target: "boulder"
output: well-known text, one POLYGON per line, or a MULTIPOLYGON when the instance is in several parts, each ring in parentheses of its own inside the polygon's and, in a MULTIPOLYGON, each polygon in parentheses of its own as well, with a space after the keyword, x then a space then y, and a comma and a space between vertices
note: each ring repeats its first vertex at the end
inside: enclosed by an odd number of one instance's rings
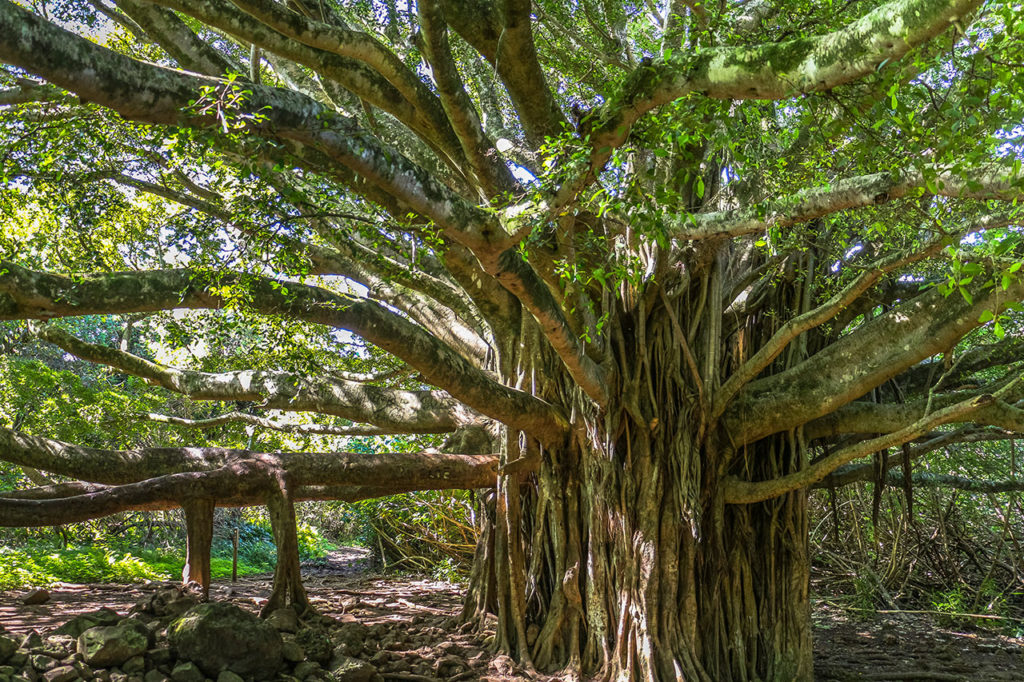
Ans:
POLYGON ((124 619, 114 626, 99 626, 87 629, 78 638, 78 652, 87 664, 97 667, 108 667, 119 666, 134 657, 145 653, 149 647, 150 632, 143 624, 131 619, 124 619))
POLYGON ((261 680, 272 678, 282 666, 282 638, 276 629, 232 604, 224 603, 206 603, 195 606, 168 627, 168 640, 179 657, 193 662, 209 677, 215 679, 222 670, 229 670, 243 677, 261 680))
POLYGON ((85 630, 99 626, 114 626, 123 618, 118 613, 108 608, 102 608, 95 611, 78 615, 53 631, 51 635, 67 635, 77 639, 85 630))
POLYGON ((199 603, 198 598, 179 587, 168 587, 159 590, 141 600, 132 608, 133 612, 145 614, 160 618, 177 618, 199 603))
POLYGON ((277 630, 284 632, 295 633, 298 629, 299 625, 298 616, 295 610, 290 607, 284 607, 273 611, 266 617, 265 621, 277 630))
POLYGON ((322 630, 311 628, 303 628, 295 635, 295 642, 302 647, 306 658, 322 665, 326 665, 330 661, 333 654, 334 646, 329 636, 322 630))
POLYGON ((19 647, 18 641, 11 637, 4 635, 0 635, 0 664, 6 663, 11 656, 16 652, 19 647))
POLYGON ((360 623, 345 623, 334 633, 334 638, 338 645, 336 653, 348 656, 358 656, 363 652, 366 638, 369 636, 370 632, 366 626, 360 623))
POLYGON ((79 672, 72 666, 67 665, 54 668, 44 673, 42 678, 47 682, 71 682, 79 678, 79 672))
POLYGON ((332 661, 330 667, 331 678, 337 682, 375 682, 381 679, 375 667, 364 661, 346 656, 338 655, 332 661))
POLYGON ((141 655, 137 655, 128 659, 120 666, 123 672, 129 675, 140 675, 146 672, 146 663, 145 658, 141 655))
POLYGON ((246 682, 240 676, 234 673, 229 670, 224 670, 219 674, 217 678, 217 682, 246 682))
POLYGON ((171 673, 171 677, 174 682, 204 682, 205 676, 193 662, 182 662, 175 666, 171 673))
POLYGON ((36 605, 45 603, 51 599, 50 594, 46 589, 40 588, 30 590, 20 598, 23 605, 36 605))

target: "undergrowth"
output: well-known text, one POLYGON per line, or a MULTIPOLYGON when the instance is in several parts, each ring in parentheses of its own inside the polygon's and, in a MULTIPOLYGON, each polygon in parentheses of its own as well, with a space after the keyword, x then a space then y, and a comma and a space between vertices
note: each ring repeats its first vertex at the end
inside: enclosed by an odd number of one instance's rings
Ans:
MULTIPOLYGON (((82 543, 61 547, 55 541, 33 540, 16 547, 0 547, 0 590, 31 586, 47 586, 58 582, 79 583, 128 583, 149 580, 179 580, 185 559, 183 547, 143 547, 130 543, 82 543)), ((276 551, 268 523, 244 523, 240 529, 238 574, 242 576, 271 572, 276 564, 276 551)), ((304 525, 299 530, 300 557, 307 562, 321 561, 334 546, 322 537, 311 527, 304 525)), ((230 538, 219 537, 214 541, 211 574, 213 580, 230 579, 232 572, 232 546, 230 538)))

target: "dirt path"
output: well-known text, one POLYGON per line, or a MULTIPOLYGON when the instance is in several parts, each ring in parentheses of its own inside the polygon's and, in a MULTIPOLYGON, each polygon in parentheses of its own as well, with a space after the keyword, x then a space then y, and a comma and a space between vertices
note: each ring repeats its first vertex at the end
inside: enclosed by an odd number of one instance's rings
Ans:
MULTIPOLYGON (((478 634, 452 623, 460 607, 464 588, 454 584, 430 580, 385 576, 369 572, 367 552, 356 548, 344 548, 332 553, 324 566, 305 568, 305 582, 312 602, 321 613, 345 623, 361 623, 366 626, 365 648, 361 657, 377 666, 385 680, 473 680, 508 681, 529 679, 504 656, 495 657, 487 651, 488 633, 478 634)), ((816 679, 825 682, 841 682, 899 680, 993 682, 1024 682, 1024 639, 1007 637, 994 630, 939 627, 929 614, 888 614, 863 620, 824 600, 817 600, 814 609, 816 679)), ((18 598, 22 592, 0 592, 0 624, 15 632, 49 629, 77 614, 106 606, 125 613, 135 602, 166 583, 143 585, 57 585, 51 590, 52 600, 40 606, 22 606, 18 598)), ((256 576, 214 585, 210 596, 256 610, 270 591, 270 576, 256 576)), ((535 680, 554 680, 558 677, 539 677, 535 680)))

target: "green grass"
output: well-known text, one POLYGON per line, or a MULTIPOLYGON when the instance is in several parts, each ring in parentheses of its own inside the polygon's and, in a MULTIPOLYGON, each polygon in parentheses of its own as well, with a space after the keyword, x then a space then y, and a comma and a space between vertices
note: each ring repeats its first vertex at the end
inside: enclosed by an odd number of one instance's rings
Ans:
MULTIPOLYGON (((0 548, 0 589, 50 585, 57 582, 82 583, 129 583, 147 580, 179 580, 185 559, 181 553, 151 549, 133 549, 124 547, 74 546, 64 549, 43 545, 33 545, 16 549, 0 548)), ((211 561, 212 579, 231 578, 232 564, 230 556, 216 556, 211 561)), ((239 576, 263 573, 273 569, 273 563, 268 567, 263 561, 255 564, 242 560, 241 555, 238 568, 239 576)))
MULTIPOLYGON (((146 547, 122 538, 116 541, 82 543, 63 548, 52 541, 24 538, 13 547, 0 546, 0 589, 51 585, 57 582, 82 583, 129 583, 147 580, 179 580, 184 563, 184 540, 180 549, 146 547)), ((276 561, 276 550, 268 522, 259 521, 241 525, 238 553, 238 574, 243 576, 273 571, 276 561)), ((303 561, 322 559, 334 546, 314 529, 303 524, 299 529, 299 550, 303 561)), ((214 580, 230 578, 232 571, 232 546, 230 540, 221 537, 212 544, 211 574, 214 580)))

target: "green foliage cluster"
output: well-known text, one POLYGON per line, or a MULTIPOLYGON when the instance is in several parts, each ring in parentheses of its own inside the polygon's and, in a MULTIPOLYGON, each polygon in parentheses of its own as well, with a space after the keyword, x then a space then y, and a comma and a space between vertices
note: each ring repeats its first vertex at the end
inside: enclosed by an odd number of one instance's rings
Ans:
MULTIPOLYGON (((133 525, 129 531, 119 532, 119 517, 61 528, 64 538, 74 539, 65 546, 35 529, 7 530, 4 547, 0 547, 0 589, 50 585, 57 582, 84 583, 129 583, 147 580, 173 580, 179 578, 184 564, 184 529, 179 517, 157 536, 148 533, 143 525, 133 525)), ((267 519, 250 513, 250 518, 239 520, 238 573, 243 576, 271 572, 276 565, 276 549, 267 519)), ((232 526, 221 522, 212 548, 211 573, 214 580, 230 579, 232 571, 232 526)), ((299 557, 305 562, 322 561, 334 546, 313 526, 303 522, 299 529, 299 557)))

